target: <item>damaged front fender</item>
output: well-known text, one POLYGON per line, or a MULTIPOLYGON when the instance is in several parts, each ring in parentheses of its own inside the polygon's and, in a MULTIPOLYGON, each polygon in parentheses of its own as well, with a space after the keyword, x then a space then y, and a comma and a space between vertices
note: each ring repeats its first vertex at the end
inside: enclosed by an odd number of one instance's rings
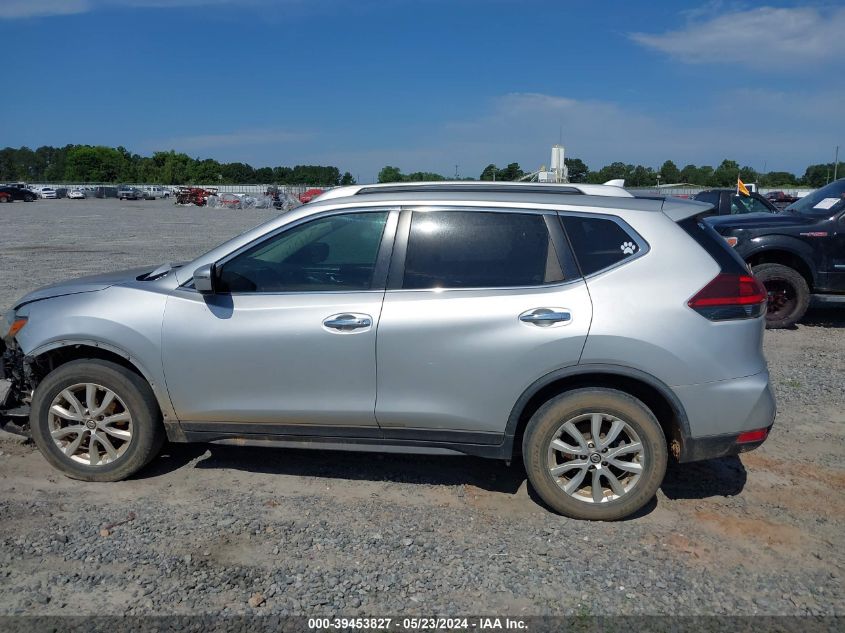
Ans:
POLYGON ((25 356, 12 338, 0 342, 0 427, 7 431, 29 436, 29 422, 30 404, 33 380, 32 368, 25 356))

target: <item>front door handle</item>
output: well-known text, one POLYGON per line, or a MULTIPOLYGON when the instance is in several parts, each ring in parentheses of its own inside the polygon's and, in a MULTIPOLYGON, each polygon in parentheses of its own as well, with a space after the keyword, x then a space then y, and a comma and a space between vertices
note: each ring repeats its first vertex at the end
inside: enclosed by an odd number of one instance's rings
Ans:
POLYGON ((560 308, 537 308, 525 312, 520 315, 519 320, 523 322, 543 327, 563 323, 567 323, 571 321, 571 314, 568 309, 560 308))
POLYGON ((343 313, 330 316, 323 320, 323 325, 327 328, 342 332, 349 332, 369 328, 372 324, 372 318, 370 315, 354 313, 343 313))

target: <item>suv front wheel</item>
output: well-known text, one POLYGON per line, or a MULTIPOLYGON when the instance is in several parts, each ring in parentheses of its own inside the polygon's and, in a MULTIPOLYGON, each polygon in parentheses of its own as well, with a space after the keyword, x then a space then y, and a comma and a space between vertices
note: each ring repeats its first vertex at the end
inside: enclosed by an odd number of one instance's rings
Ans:
POLYGON ((523 443, 523 459, 530 482, 542 499, 555 510, 570 518, 594 520, 616 520, 624 518, 639 510, 654 496, 664 477, 668 456, 666 440, 661 428, 653 413, 639 400, 623 392, 605 388, 585 388, 567 392, 548 401, 532 417, 527 427, 523 443))
POLYGON ((151 389, 143 378, 123 366, 107 361, 91 359, 68 362, 47 375, 34 391, 30 421, 32 437, 47 461, 71 478, 89 481, 119 481, 137 472, 156 455, 164 440, 159 408, 151 389))

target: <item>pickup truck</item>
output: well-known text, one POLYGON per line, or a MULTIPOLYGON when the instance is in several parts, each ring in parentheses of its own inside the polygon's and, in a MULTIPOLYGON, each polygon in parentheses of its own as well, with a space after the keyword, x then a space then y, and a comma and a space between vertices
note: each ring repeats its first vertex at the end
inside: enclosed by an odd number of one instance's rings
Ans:
POLYGON ((734 215, 752 213, 775 213, 778 209, 770 201, 756 192, 751 192, 748 196, 740 194, 734 189, 712 189, 697 193, 693 198, 694 200, 713 204, 717 215, 734 215))
POLYGON ((765 198, 777 208, 782 209, 798 200, 799 198, 781 191, 772 191, 765 194, 765 198))
POLYGON ((156 186, 144 186, 142 189, 145 198, 148 199, 169 198, 171 194, 170 188, 160 186, 156 186))
POLYGON ((802 318, 809 307, 811 296, 819 303, 845 303, 845 178, 835 181, 801 198, 779 213, 756 213, 740 215, 708 217, 705 221, 721 234, 750 267, 767 289, 768 297, 766 324, 767 328, 782 328, 792 326, 802 318))
POLYGON ((117 194, 118 200, 135 200, 144 199, 144 195, 142 191, 134 187, 124 185, 118 186, 117 194))

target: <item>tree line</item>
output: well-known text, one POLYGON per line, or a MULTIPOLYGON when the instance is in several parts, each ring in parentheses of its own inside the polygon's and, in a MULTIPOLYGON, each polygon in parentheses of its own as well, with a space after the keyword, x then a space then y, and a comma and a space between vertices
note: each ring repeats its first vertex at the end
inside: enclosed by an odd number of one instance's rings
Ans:
MULTIPOLYGON (((615 162, 593 172, 580 158, 565 158, 570 182, 599 184, 614 179, 624 179, 628 187, 653 187, 658 184, 690 184, 705 187, 734 187, 738 176, 746 183, 756 183, 764 187, 790 187, 805 186, 815 188, 822 186, 832 179, 835 172, 833 163, 809 165, 801 177, 790 172, 782 171, 759 172, 748 166, 740 166, 737 161, 726 159, 715 167, 707 165, 701 166, 689 164, 680 169, 672 160, 665 161, 659 168, 615 162)), ((480 174, 479 181, 516 181, 527 174, 515 161, 501 168, 494 164, 488 164, 480 174)), ((420 180, 446 180, 442 175, 423 172, 404 174, 396 166, 388 166, 379 171, 378 182, 398 182, 420 180)), ((839 169, 838 176, 845 176, 845 163, 839 169)))
POLYGON ((102 146, 67 145, 61 148, 45 146, 33 150, 27 147, 15 148, 7 147, 0 151, 0 182, 18 181, 59 183, 65 182, 118 183, 153 183, 169 185, 202 184, 264 184, 332 186, 355 183, 349 171, 342 174, 335 166, 306 165, 265 167, 256 168, 242 162, 222 163, 212 159, 193 158, 183 153, 161 151, 147 157, 131 153, 123 147, 114 148, 102 146))
MULTIPOLYGON (((18 181, 39 182, 155 183, 168 185, 199 184, 264 184, 329 186, 354 184, 355 180, 349 171, 343 173, 335 166, 306 165, 265 167, 256 168, 243 162, 221 163, 212 159, 195 158, 172 150, 156 152, 149 156, 135 154, 122 147, 67 145, 63 147, 42 146, 36 149, 7 147, 0 151, 0 182, 18 181)), ((593 171, 580 158, 565 158, 571 182, 602 183, 612 179, 624 178, 629 187, 654 187, 659 182, 664 184, 685 183, 707 187, 732 187, 738 175, 744 182, 755 182, 764 187, 820 187, 832 179, 835 171, 833 163, 809 165, 801 176, 785 171, 759 172, 748 166, 740 166, 737 161, 725 159, 716 167, 689 164, 680 169, 672 160, 665 161, 659 168, 615 162, 593 171)), ((406 182, 447 180, 439 173, 419 171, 404 174, 399 167, 387 166, 378 173, 378 182, 406 182)), ((494 164, 487 165, 479 176, 480 180, 515 181, 527 175, 517 162, 500 167, 494 164)), ((845 164, 838 173, 845 177, 845 164)))

